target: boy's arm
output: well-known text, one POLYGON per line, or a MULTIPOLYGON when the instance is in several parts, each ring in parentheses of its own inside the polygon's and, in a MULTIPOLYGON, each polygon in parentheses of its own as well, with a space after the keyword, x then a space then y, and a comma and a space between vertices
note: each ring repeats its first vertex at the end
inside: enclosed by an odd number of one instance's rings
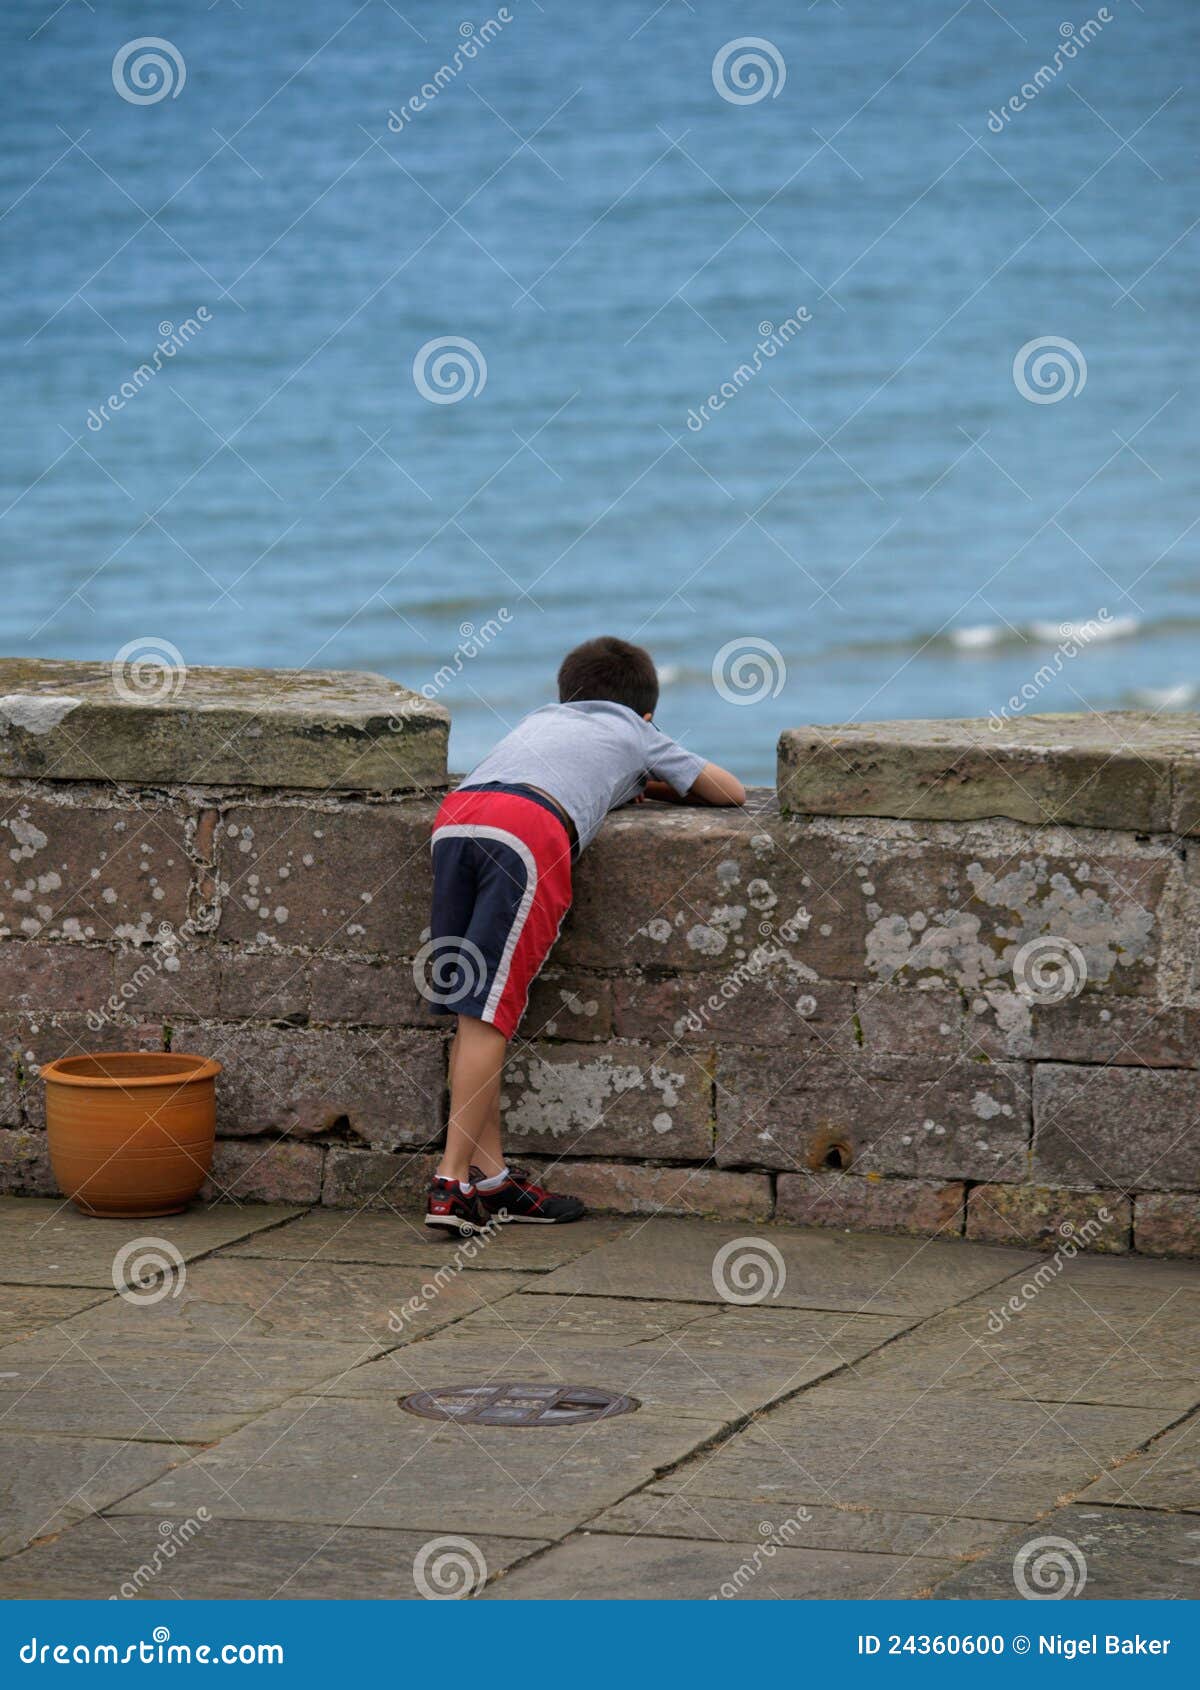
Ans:
POLYGON ((745 802, 745 788, 735 776, 714 763, 707 762, 686 794, 681 795, 665 781, 649 779, 642 794, 645 798, 681 804, 701 804, 717 806, 742 806, 745 802))

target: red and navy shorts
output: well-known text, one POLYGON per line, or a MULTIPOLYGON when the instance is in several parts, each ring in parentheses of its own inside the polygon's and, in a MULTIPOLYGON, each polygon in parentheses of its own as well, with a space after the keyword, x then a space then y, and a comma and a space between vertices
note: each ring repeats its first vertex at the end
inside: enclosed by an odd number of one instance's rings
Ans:
POLYGON ((429 940, 421 954, 417 983, 437 1013, 470 1015, 494 1026, 510 1040, 524 1012, 531 986, 554 942, 572 899, 572 841, 567 825, 553 803, 529 787, 493 784, 451 792, 439 808, 432 835, 433 897, 429 940))

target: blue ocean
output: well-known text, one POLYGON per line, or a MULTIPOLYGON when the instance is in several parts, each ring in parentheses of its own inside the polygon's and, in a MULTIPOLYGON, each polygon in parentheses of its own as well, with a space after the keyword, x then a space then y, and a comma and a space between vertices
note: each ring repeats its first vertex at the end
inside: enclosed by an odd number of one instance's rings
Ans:
POLYGON ((799 723, 1109 707, 1191 708, 1200 696, 1200 457, 1197 453, 1197 53, 1200 13, 1193 0, 819 0, 612 0, 600 7, 522 0, 483 11, 416 0, 8 1, 3 10, 3 441, 3 652, 99 658, 158 646, 186 662, 375 669, 437 697, 453 711, 452 761, 461 768, 550 691, 561 652, 588 633, 619 632, 650 645, 663 672, 662 727, 754 781, 771 779, 778 730, 799 723))

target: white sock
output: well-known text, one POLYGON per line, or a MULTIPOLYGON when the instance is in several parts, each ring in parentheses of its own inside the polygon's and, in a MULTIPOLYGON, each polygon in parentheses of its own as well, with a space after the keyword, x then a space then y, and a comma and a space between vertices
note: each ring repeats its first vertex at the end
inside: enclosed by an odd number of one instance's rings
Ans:
POLYGON ((486 1179, 477 1181, 476 1190, 484 1192, 490 1192, 497 1189, 509 1179, 509 1170, 506 1164, 499 1173, 486 1179))
POLYGON ((471 1195, 476 1188, 471 1182, 458 1181, 460 1192, 464 1195, 471 1195))

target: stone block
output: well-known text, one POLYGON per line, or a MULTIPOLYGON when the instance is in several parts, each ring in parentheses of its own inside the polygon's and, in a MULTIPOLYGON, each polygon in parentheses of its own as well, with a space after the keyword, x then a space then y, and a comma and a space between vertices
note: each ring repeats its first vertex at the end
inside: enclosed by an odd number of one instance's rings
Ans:
POLYGON ((1200 746, 1200 719, 1149 712, 1088 712, 1003 719, 865 723, 785 730, 779 742, 778 783, 781 809, 790 813, 963 821, 1002 816, 1038 826, 1052 823, 1143 832, 1169 832, 1173 824, 1171 793, 1176 766, 1193 771, 1190 791, 1200 792, 1194 771, 1200 746))
POLYGON ((1076 999, 1034 1010, 1029 1055, 1040 1061, 1176 1068, 1193 1068, 1200 1065, 1200 1009, 1133 998, 1107 997, 1087 993, 1076 999))
POLYGON ((746 1052, 726 1048, 719 1053, 717 1072, 717 1162, 723 1166, 771 1167, 793 1172, 829 1170, 943 1181, 959 1179, 1021 1179, 1025 1174, 1029 1135, 1028 1081, 1020 1066, 971 1061, 963 1057, 931 1058, 876 1056, 861 1052, 849 1057, 782 1050, 746 1052))
POLYGON ((988 1242, 1054 1250, 1067 1246, 1118 1255, 1128 1250, 1132 1223, 1132 1205, 1128 1197, 1117 1191, 1083 1193, 1028 1185, 981 1184, 970 1190, 967 1207, 966 1237, 988 1242))
POLYGON ((930 990, 894 987, 873 983, 857 988, 856 1009, 863 1050, 884 1054, 930 1055, 936 1053, 954 1054, 962 1047, 963 1004, 961 994, 956 991, 935 988, 930 990))
POLYGON ((1088 1189, 1163 1190, 1200 1188, 1200 1138, 1196 1133, 1197 1085, 1192 1072, 1143 1068, 1095 1067, 1041 1063, 1034 1070, 1034 1133, 1033 1178, 1040 1183, 1088 1189))
POLYGON ((112 993, 112 953, 103 948, 9 940, 0 940, 0 997, 6 1009, 19 1012, 83 1013, 100 1008, 112 993))
POLYGON ((45 1134, 31 1129, 0 1127, 0 1191, 7 1195, 52 1197, 59 1191, 51 1166, 45 1134))
POLYGON ((574 905, 554 954, 556 965, 667 971, 705 970, 716 980, 762 950, 778 951, 812 980, 862 977, 866 922, 862 898, 849 874, 853 851, 810 826, 784 822, 764 805, 742 811, 680 809, 663 804, 626 808, 610 817, 577 870, 574 905))
POLYGON ((190 870, 183 819, 168 806, 132 796, 117 804, 90 793, 81 798, 45 797, 13 792, 7 795, 0 835, 0 936, 151 944, 164 920, 177 927, 186 917, 190 870))
POLYGON ((780 960, 758 963, 753 956, 724 972, 683 974, 661 978, 641 976, 613 981, 615 1026, 620 1037, 708 1045, 731 1043, 778 1045, 851 1050, 856 1044, 853 992, 850 985, 810 980, 811 971, 780 960))
POLYGON ((240 806, 228 812, 216 832, 223 903, 218 934, 224 941, 242 941, 345 952, 382 951, 395 956, 415 956, 428 927, 431 884, 429 842, 434 806, 414 801, 378 805, 354 804, 338 809, 295 805, 240 806))
POLYGON ((1134 1247, 1138 1252, 1154 1256, 1200 1256, 1200 1193, 1147 1192, 1138 1195, 1134 1203, 1134 1247))
POLYGON ((569 1160, 547 1164, 545 1177, 551 1187, 582 1198, 590 1212, 635 1215, 699 1216, 719 1220, 763 1221, 770 1218, 774 1204, 767 1175, 733 1173, 707 1168, 680 1168, 569 1160))
MULTIPOLYGON (((544 970, 534 981, 519 1031, 521 1039, 555 1038, 574 1042, 610 1039, 614 1033, 613 982, 597 976, 551 968, 544 970)), ((622 1031, 620 1036, 640 1037, 622 1031)))
POLYGON ((824 1173, 780 1173, 777 1188, 777 1218, 798 1224, 909 1234, 918 1236, 955 1235, 961 1230, 964 1190, 962 1182, 937 1183, 910 1179, 888 1179, 829 1171, 824 1173))
POLYGON ((218 1137, 245 1138, 268 1134, 310 1139, 326 1136, 361 1141, 376 1149, 431 1142, 441 1130, 444 1083, 444 1044, 435 1035, 388 1030, 374 1035, 305 1029, 210 1023, 178 1029, 174 1044, 201 1049, 224 1064, 217 1083, 218 1137))
POLYGON ((956 841, 897 842, 880 850, 870 867, 866 962, 869 977, 884 984, 951 988, 966 994, 973 1011, 991 1013, 1003 1031, 1029 1031, 1032 1007, 1064 1003, 1079 994, 1148 994, 1156 989, 1162 938, 1162 909, 1173 872, 1171 853, 1155 848, 1144 853, 1072 849, 1063 836, 1055 836, 1059 849, 1049 852, 1037 838, 1000 826, 976 830, 956 841))
POLYGON ((412 1209, 423 1203, 428 1185, 439 1159, 437 1153, 368 1151, 332 1145, 327 1152, 321 1202, 328 1206, 338 1208, 391 1208, 412 1209))
POLYGON ((367 961, 321 954, 312 963, 312 1017, 317 1023, 374 1026, 423 1026, 442 1030, 453 1029, 453 1019, 436 1015, 419 990, 413 963, 398 957, 367 961))
POLYGON ((0 660, 0 773, 61 781, 116 781, 148 785, 197 784, 392 791, 445 785, 449 718, 445 709, 381 676, 361 672, 204 667, 170 669, 133 658, 126 665, 17 658, 0 660))
POLYGON ((213 947, 196 948, 161 940, 147 947, 123 951, 115 957, 115 981, 112 1004, 105 1008, 111 1017, 161 1018, 168 1022, 213 1018, 218 1012, 219 960, 213 947))
POLYGON ((503 1105, 506 1145, 514 1151, 546 1151, 562 1157, 572 1154, 704 1159, 711 1152, 711 1075, 702 1053, 615 1042, 602 1046, 539 1043, 514 1050, 507 1064, 503 1105))
POLYGON ((306 1021, 310 1012, 310 962, 300 954, 225 950, 219 958, 219 1013, 222 1018, 260 1021, 306 1021))
POLYGON ((287 1142, 274 1144, 219 1139, 215 1146, 210 1172, 200 1195, 203 1200, 299 1204, 320 1202, 325 1147, 287 1142))

